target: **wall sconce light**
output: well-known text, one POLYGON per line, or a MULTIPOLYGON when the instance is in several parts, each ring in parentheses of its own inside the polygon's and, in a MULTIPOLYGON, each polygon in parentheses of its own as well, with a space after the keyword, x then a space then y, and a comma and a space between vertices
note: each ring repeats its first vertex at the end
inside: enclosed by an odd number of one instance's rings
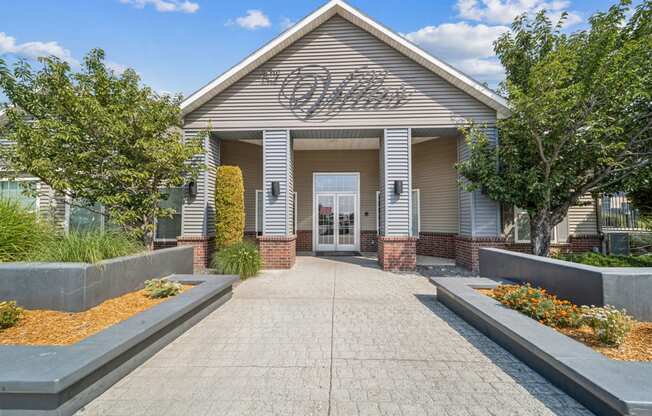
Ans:
POLYGON ((403 181, 397 180, 395 180, 394 183, 394 193, 395 195, 399 195, 402 193, 403 189, 403 181))
POLYGON ((197 185, 195 181, 191 180, 187 183, 186 188, 187 194, 190 199, 195 198, 197 194, 197 185))
POLYGON ((271 184, 271 192, 273 197, 278 197, 280 194, 280 182, 278 181, 272 181, 271 184))

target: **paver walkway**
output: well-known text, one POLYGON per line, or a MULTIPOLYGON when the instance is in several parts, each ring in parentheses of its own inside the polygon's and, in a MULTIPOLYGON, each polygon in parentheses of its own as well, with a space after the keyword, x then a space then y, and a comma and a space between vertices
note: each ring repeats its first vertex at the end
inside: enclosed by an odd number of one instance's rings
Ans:
POLYGON ((267 272, 236 287, 233 299, 176 340, 81 411, 78 415, 185 415, 446 415, 591 415, 586 410, 436 301, 434 287, 422 276, 386 273, 378 270, 372 260, 335 259, 299 257, 295 269, 282 272, 267 272))

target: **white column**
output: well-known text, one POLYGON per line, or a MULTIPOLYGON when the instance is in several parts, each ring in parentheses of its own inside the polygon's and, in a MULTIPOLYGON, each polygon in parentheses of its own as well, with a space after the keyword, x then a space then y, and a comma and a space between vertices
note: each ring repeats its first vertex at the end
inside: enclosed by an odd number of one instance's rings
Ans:
POLYGON ((412 177, 411 148, 411 128, 393 128, 384 130, 384 135, 381 141, 380 156, 381 161, 380 174, 380 195, 381 205, 379 210, 381 234, 385 236, 409 236, 411 231, 412 177), (397 183, 402 189, 397 193, 397 183))
POLYGON ((263 135, 263 222, 263 235, 291 235, 293 218, 293 178, 292 143, 289 130, 264 130, 263 135), (273 189, 275 183, 278 183, 278 194, 274 196, 273 189))

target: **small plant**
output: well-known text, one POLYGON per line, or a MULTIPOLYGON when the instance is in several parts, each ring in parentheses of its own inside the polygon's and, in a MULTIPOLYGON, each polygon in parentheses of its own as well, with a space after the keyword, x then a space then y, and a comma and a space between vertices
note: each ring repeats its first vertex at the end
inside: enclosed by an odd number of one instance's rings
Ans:
POLYGON ((180 283, 171 281, 169 279, 163 278, 161 279, 153 279, 145 281, 145 288, 146 296, 153 299, 170 297, 179 294, 182 289, 182 285, 180 283))
POLYGON ((240 276, 240 278, 245 279, 256 275, 260 269, 262 262, 261 257, 256 246, 249 242, 240 242, 222 249, 217 252, 212 262, 212 268, 217 269, 220 273, 227 274, 235 274, 240 276))
POLYGON ((619 310, 609 305, 602 307, 583 307, 582 321, 591 328, 598 339, 606 345, 617 346, 621 345, 632 328, 633 318, 627 314, 625 310, 619 310))
POLYGON ((581 325, 582 311, 577 306, 566 300, 560 300, 555 296, 548 293, 545 289, 537 288, 533 288, 528 284, 524 285, 501 285, 493 290, 493 297, 504 305, 537 320, 543 324, 556 327, 577 327, 581 325))
POLYGON ((0 329, 5 329, 14 326, 18 322, 22 315, 23 310, 17 306, 16 301, 5 301, 0 303, 0 329))
POLYGON ((41 246, 39 250, 32 255, 30 259, 36 261, 71 262, 75 262, 96 263, 106 259, 124 256, 144 251, 144 246, 139 242, 122 233, 116 232, 104 232, 95 231, 91 232, 72 232, 56 240, 50 242, 41 246))

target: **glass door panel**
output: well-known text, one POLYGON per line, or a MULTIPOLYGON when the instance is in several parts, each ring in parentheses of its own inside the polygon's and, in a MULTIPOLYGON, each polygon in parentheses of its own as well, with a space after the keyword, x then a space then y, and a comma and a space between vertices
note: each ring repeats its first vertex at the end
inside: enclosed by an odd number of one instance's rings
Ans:
POLYGON ((317 209, 318 233, 317 250, 335 250, 335 195, 324 195, 322 194, 317 196, 317 209))
POLYGON ((341 194, 337 196, 337 217, 338 215, 337 232, 338 237, 337 246, 337 250, 353 250, 355 247, 356 226, 355 228, 356 214, 356 199, 355 195, 345 195, 341 194))

